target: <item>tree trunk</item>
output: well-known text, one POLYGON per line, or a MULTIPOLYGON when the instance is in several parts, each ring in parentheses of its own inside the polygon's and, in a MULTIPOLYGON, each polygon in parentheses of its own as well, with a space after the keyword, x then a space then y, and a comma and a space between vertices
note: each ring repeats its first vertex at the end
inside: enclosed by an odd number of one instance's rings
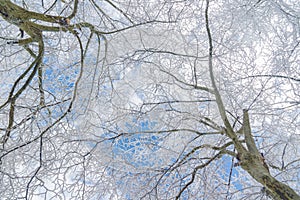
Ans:
POLYGON ((287 185, 276 180, 270 173, 268 168, 264 162, 262 157, 247 152, 240 156, 241 160, 240 164, 242 168, 248 172, 253 178, 264 186, 267 190, 269 194, 273 199, 278 200, 300 200, 300 196, 291 188, 287 185))

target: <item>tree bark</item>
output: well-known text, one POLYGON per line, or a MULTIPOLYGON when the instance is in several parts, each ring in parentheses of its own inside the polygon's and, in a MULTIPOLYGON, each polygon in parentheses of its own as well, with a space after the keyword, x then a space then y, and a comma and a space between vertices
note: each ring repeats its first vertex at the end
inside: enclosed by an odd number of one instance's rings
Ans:
POLYGON ((262 157, 260 156, 255 155, 251 153, 247 152, 247 153, 241 155, 241 159, 240 163, 241 167, 251 175, 254 179, 260 183, 265 187, 272 198, 276 200, 300 200, 300 196, 291 188, 287 185, 277 180, 270 174, 269 170, 264 162, 262 157))

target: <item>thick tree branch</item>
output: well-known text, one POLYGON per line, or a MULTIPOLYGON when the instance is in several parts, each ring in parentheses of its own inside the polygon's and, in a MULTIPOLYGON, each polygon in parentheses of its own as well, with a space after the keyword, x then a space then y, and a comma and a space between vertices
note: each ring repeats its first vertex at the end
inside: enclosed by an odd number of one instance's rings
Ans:
POLYGON ((8 124, 5 135, 3 137, 1 142, 3 146, 4 146, 10 136, 11 131, 13 126, 15 113, 15 104, 17 99, 25 90, 29 85, 32 80, 40 67, 44 53, 44 44, 42 39, 40 39, 39 44, 39 51, 38 55, 31 65, 18 79, 14 84, 12 88, 7 101, 2 105, 1 105, 0 109, 10 102, 10 108, 8 124), (23 79, 33 66, 35 66, 34 67, 31 73, 25 82, 19 90, 14 94, 14 91, 18 84, 21 79, 23 79))
POLYGON ((251 133, 251 129, 249 119, 248 110, 244 109, 243 112, 243 133, 245 137, 246 144, 249 152, 254 154, 258 156, 260 156, 260 154, 256 146, 255 142, 251 133))
POLYGON ((209 25, 208 8, 209 10, 209 0, 206 0, 205 18, 207 35, 208 36, 209 50, 209 56, 208 60, 209 70, 210 77, 213 89, 217 104, 220 115, 224 124, 226 128, 226 133, 228 137, 232 139, 235 144, 236 149, 240 152, 244 152, 246 150, 238 140, 237 135, 235 134, 226 114, 226 110, 222 100, 221 96, 217 87, 213 70, 213 62, 212 64, 213 56, 213 48, 212 37, 209 25))

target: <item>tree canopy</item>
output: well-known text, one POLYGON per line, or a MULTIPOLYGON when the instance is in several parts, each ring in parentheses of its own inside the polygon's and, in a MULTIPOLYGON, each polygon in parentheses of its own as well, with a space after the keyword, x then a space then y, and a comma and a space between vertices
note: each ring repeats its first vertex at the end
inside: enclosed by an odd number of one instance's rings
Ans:
POLYGON ((267 199, 300 200, 300 11, 299 0, 217 0, 184 1, 176 0, 130 0, 46 0, 0 0, 0 193, 2 199, 205 199, 267 199))

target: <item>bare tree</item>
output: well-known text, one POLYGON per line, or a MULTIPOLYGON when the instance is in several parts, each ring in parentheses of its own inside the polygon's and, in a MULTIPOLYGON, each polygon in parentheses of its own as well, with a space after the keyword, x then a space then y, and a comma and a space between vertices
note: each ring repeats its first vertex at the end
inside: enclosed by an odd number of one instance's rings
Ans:
POLYGON ((195 1, 93 1, 63 0, 52 1, 16 1, 0 0, 1 49, 0 144, 0 191, 2 199, 287 199, 299 199, 300 140, 299 99, 300 8, 297 1, 195 1))

